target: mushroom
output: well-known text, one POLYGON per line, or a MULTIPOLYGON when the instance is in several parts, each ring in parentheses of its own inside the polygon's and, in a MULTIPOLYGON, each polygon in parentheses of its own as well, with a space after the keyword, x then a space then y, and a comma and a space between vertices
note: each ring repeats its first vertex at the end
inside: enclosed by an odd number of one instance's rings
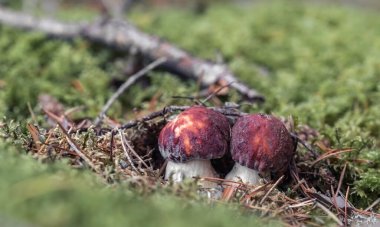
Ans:
POLYGON ((165 175, 165 179, 171 179, 175 182, 181 182, 186 178, 190 178, 198 176, 207 177, 218 177, 209 160, 220 158, 228 151, 229 144, 230 126, 226 117, 220 113, 201 106, 193 106, 180 114, 165 126, 160 133, 158 142, 161 155, 168 160, 165 175))
POLYGON ((282 174, 287 170, 295 152, 295 143, 293 139, 283 123, 278 119, 270 115, 258 114, 253 114, 240 117, 236 122, 232 129, 231 138, 231 154, 235 164, 232 170, 227 174, 226 179, 231 180, 236 180, 241 179, 243 183, 254 185, 259 183, 259 173, 273 173, 282 174))

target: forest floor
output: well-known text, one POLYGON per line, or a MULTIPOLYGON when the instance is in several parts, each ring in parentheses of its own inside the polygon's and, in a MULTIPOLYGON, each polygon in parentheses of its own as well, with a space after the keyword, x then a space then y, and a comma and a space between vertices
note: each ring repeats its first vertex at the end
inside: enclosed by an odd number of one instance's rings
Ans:
MULTIPOLYGON (((194 99, 173 97, 178 96, 205 99, 204 90, 196 81, 182 80, 168 72, 152 71, 143 80, 131 87, 113 104, 101 128, 92 127, 91 123, 97 116, 108 99, 125 79, 125 65, 135 64, 134 57, 80 39, 71 41, 50 38, 38 33, 22 31, 0 24, 0 137, 0 226, 127 226, 165 226, 180 226, 301 225, 328 225, 376 222, 376 217, 380 211, 380 70, 380 17, 375 11, 323 4, 278 2, 256 4, 251 6, 214 5, 202 14, 182 9, 147 10, 138 8, 129 14, 129 19, 145 32, 159 36, 200 58, 223 62, 247 85, 257 90, 266 97, 266 102, 261 104, 244 102, 239 94, 232 89, 208 100, 207 106, 222 106, 227 102, 240 103, 240 111, 250 113, 260 112, 272 114, 286 121, 292 116, 296 135, 312 147, 312 151, 299 144, 292 171, 283 182, 266 182, 261 189, 242 186, 225 202, 210 200, 201 193, 193 181, 178 185, 162 180, 163 161, 157 149, 157 135, 172 112, 110 136, 112 127, 142 117, 171 105, 193 105, 194 99), (123 138, 131 142, 130 154, 133 162, 126 158, 123 138), (73 149, 72 140, 90 161, 84 161, 73 149), (43 109, 55 111, 53 115, 46 115, 43 109), (73 126, 76 130, 66 130, 65 125, 73 126), (343 205, 333 201, 343 199, 343 205)), ((84 19, 92 13, 82 14, 79 10, 60 13, 60 19, 84 19)), ((230 167, 221 166, 221 170, 224 174, 230 167)))

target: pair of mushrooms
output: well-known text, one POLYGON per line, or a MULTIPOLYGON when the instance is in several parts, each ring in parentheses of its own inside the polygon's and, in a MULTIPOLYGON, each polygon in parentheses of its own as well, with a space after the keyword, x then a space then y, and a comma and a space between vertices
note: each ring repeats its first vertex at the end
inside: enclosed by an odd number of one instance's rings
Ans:
POLYGON ((260 178, 258 173, 283 173, 288 167, 289 163, 293 157, 295 145, 291 136, 282 122, 278 119, 270 115, 256 114, 246 115, 239 118, 231 129, 227 118, 223 114, 201 106, 193 106, 180 114, 163 128, 159 136, 159 149, 161 154, 168 162, 165 175, 165 179, 171 179, 175 182, 180 182, 186 178, 199 177, 218 177, 218 175, 212 166, 210 160, 221 158, 230 149, 231 154, 235 164, 232 170, 227 174, 226 179, 236 181, 240 179, 245 183, 254 185, 258 183, 260 178))

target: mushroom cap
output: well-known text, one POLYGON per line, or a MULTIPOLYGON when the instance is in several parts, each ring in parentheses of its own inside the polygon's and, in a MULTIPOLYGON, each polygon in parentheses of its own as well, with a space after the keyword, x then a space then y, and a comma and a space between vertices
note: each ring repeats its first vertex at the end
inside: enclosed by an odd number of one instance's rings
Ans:
POLYGON ((240 117, 232 128, 231 149, 232 158, 239 164, 258 171, 263 172, 282 173, 287 169, 295 151, 295 144, 293 139, 283 123, 278 119, 270 115, 258 114, 253 114, 240 117))
POLYGON ((211 159, 221 158, 228 150, 229 144, 230 126, 227 118, 220 113, 201 106, 194 106, 179 114, 173 121, 171 121, 160 132, 158 144, 162 156, 176 162, 185 162, 189 160, 202 159, 210 160, 211 159))

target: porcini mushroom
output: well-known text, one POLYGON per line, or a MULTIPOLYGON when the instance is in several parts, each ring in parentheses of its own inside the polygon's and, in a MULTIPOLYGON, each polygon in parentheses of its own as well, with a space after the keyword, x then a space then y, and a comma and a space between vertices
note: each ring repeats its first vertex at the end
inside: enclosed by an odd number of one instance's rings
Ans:
POLYGON ((191 178, 196 176, 207 177, 218 177, 209 160, 220 158, 228 151, 229 144, 230 126, 226 117, 220 113, 201 106, 193 106, 180 114, 172 121, 165 126, 160 133, 158 142, 161 155, 168 160, 165 175, 165 179, 171 178, 175 182, 179 182, 186 178, 191 178))
POLYGON ((239 178, 245 183, 253 185, 258 184, 260 178, 259 173, 274 173, 281 174, 286 171, 294 154, 295 148, 295 144, 293 139, 283 123, 278 119, 270 115, 258 114, 253 114, 240 117, 236 122, 232 129, 231 138, 231 154, 235 164, 232 170, 227 174, 226 179, 231 180, 238 180, 239 178))

